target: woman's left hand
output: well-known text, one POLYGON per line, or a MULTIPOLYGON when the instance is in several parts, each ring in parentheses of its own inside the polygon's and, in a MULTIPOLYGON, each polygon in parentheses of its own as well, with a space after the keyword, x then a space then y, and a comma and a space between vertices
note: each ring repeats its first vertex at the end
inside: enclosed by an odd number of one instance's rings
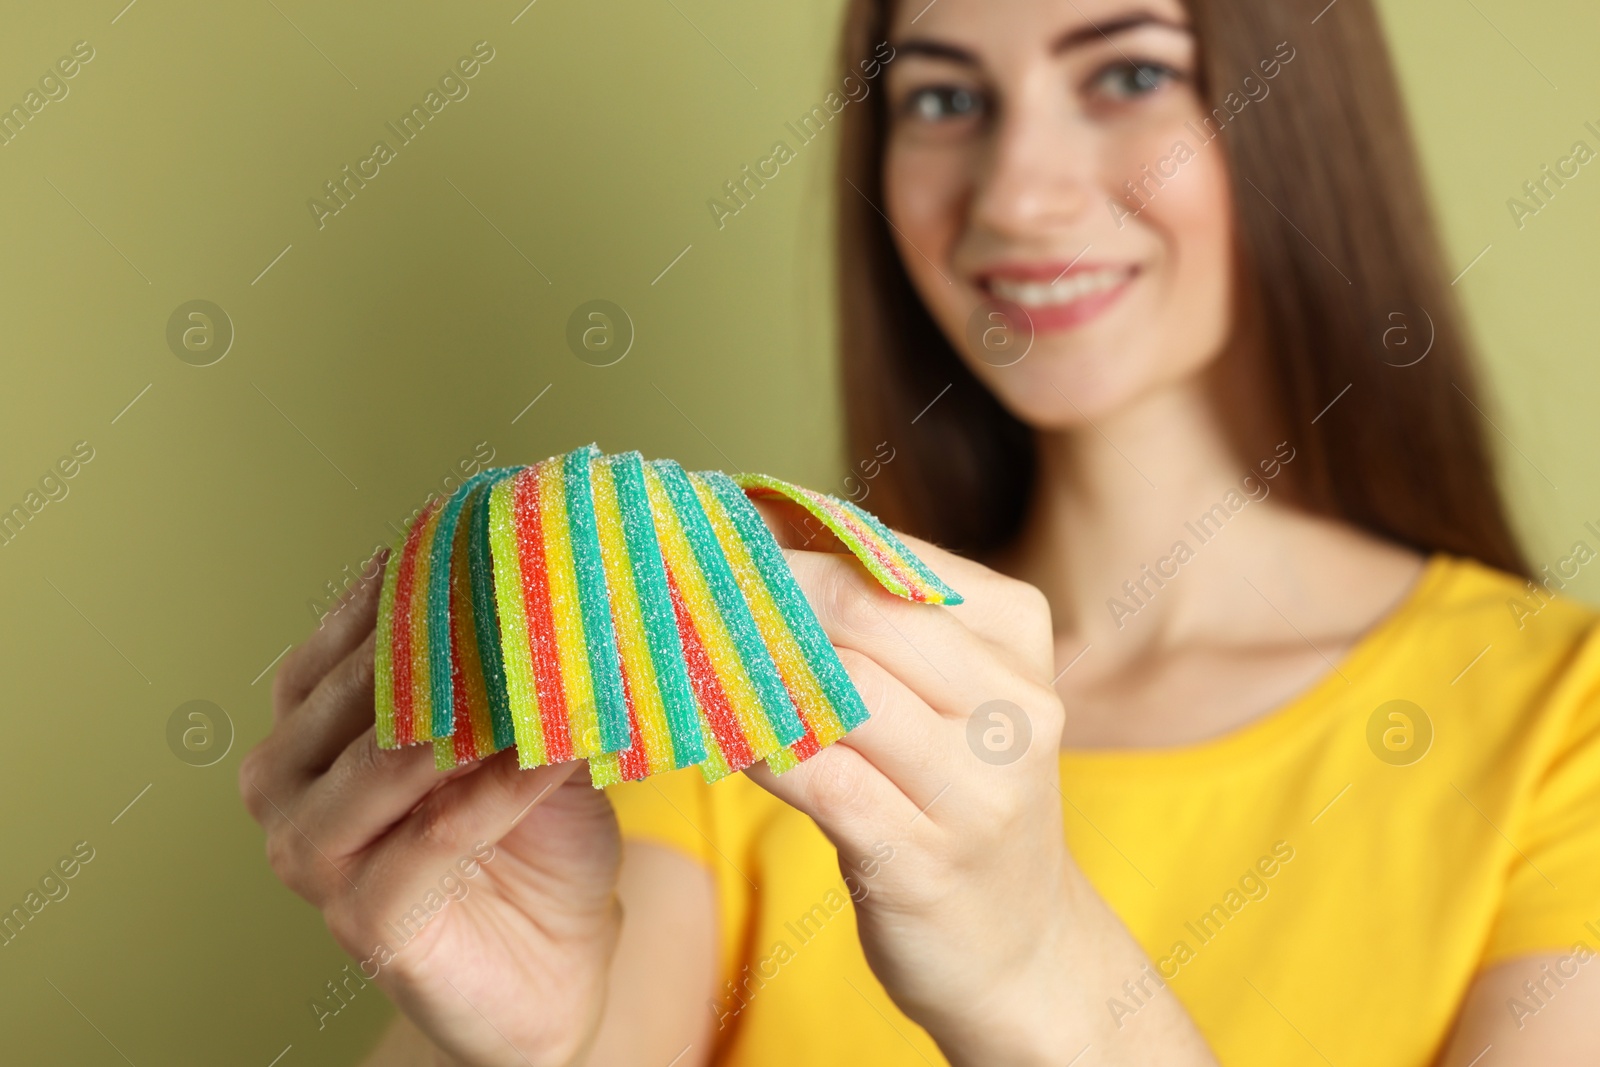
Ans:
MULTIPOLYGON (((835 552, 789 551, 789 563, 872 716, 851 734, 779 778, 760 765, 747 772, 769 791, 811 816, 836 847, 853 898, 865 958, 898 1007, 928 1031, 952 1063, 1060 1062, 1100 1035, 1105 997, 1144 963, 1144 955, 1077 868, 1066 847, 1058 773, 1064 709, 1052 686, 1054 646, 1049 606, 1038 589, 910 537, 906 543, 965 598, 960 606, 912 604, 881 589, 852 556, 835 552), (893 848, 892 862, 881 862, 884 843, 893 848)), ((1183 1018, 1172 1033, 1180 1045, 1156 1041, 1174 1063, 1205 1047, 1183 1018)))

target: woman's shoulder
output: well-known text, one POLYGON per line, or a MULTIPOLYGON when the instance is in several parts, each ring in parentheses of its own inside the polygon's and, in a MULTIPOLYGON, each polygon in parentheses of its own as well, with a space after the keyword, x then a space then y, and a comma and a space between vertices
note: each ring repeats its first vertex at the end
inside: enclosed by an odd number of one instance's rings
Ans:
POLYGON ((1491 819, 1497 839, 1507 841, 1498 915, 1484 955, 1484 966, 1518 955, 1567 947, 1592 917, 1589 910, 1600 888, 1600 868, 1593 863, 1600 836, 1600 612, 1570 596, 1579 568, 1598 557, 1581 543, 1565 557, 1536 569, 1534 579, 1509 574, 1470 560, 1438 556, 1430 565, 1431 587, 1422 591, 1414 618, 1388 662, 1419 692, 1418 702, 1433 719, 1437 765, 1428 770, 1448 808, 1453 795, 1469 799, 1477 810, 1470 816, 1491 819))
MULTIPOLYGON (((1440 553, 1432 557, 1420 581, 1416 597, 1416 621, 1423 623, 1430 640, 1459 640, 1493 652, 1497 647, 1506 652, 1502 669, 1509 672, 1559 670, 1586 646, 1600 622, 1600 610, 1571 596, 1571 586, 1581 564, 1574 556, 1540 567, 1533 578, 1512 574, 1472 559, 1440 553)), ((1593 551, 1582 548, 1588 559, 1598 558, 1593 551)))
MULTIPOLYGON (((1586 721, 1600 721, 1600 612, 1568 594, 1580 562, 1572 556, 1537 570, 1537 580, 1511 574, 1471 559, 1442 554, 1432 556, 1416 590, 1374 652, 1374 670, 1397 681, 1428 689, 1465 719, 1476 719, 1487 728, 1484 737, 1507 729, 1546 736, 1555 745, 1559 736, 1587 732, 1586 721)), ((1596 554, 1586 548, 1580 553, 1591 560, 1596 554)))

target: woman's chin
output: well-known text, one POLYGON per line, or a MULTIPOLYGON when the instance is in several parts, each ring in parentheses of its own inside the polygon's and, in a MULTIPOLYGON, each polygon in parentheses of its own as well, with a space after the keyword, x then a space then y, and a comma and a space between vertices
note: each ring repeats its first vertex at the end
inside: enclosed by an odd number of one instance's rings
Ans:
POLYGON ((1131 373, 1134 361, 1112 355, 1109 349, 1086 350, 1083 346, 1054 344, 1041 337, 1020 361, 1005 367, 978 365, 973 370, 1012 415, 1037 430, 1063 430, 1099 421, 1135 401, 1146 385, 1131 373))

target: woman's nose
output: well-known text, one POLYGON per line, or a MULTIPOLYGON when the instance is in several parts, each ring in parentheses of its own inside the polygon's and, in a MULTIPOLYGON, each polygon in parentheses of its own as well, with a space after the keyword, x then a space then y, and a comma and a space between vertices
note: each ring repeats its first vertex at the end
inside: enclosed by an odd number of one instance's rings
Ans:
POLYGON ((977 176, 971 222, 1012 240, 1037 235, 1044 230, 1078 224, 1095 201, 1093 179, 1094 133, 1080 116, 1050 102, 1040 101, 1013 108, 1001 117, 992 135, 990 150, 977 176))

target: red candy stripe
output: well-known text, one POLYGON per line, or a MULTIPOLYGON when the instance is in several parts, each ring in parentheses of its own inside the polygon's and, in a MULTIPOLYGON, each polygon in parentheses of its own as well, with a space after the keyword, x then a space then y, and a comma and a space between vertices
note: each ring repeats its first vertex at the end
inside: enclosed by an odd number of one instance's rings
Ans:
POLYGON ((927 598, 923 588, 926 584, 923 578, 907 570, 901 561, 885 549, 878 539, 878 535, 848 511, 829 500, 823 495, 807 490, 807 495, 837 519, 840 523, 853 532, 864 547, 905 587, 912 599, 924 602, 927 598))
MULTIPOLYGON (((452 738, 455 759, 458 765, 482 757, 476 752, 475 733, 469 715, 470 700, 466 686, 462 663, 458 626, 451 625, 451 664, 454 707, 457 711, 452 738)), ((452 614, 458 605, 452 603, 452 614)))
POLYGON ((528 615, 530 644, 535 664, 536 687, 547 761, 550 765, 574 759, 567 718, 568 706, 561 674, 557 641, 551 608, 541 515, 542 502, 537 479, 538 468, 528 468, 518 475, 514 486, 516 527, 524 597, 528 615))
POLYGON ((399 564, 391 628, 392 638, 392 666, 394 674, 394 690, 396 745, 401 746, 415 743, 411 636, 412 632, 411 613, 418 545, 435 504, 430 504, 421 510, 408 533, 399 564))
POLYGON ((799 760, 806 760, 817 754, 821 747, 815 736, 811 731, 808 724, 806 735, 791 745, 791 750, 799 760))
MULTIPOLYGON (((908 571, 895 556, 888 552, 878 540, 879 535, 857 519, 853 514, 835 504, 824 495, 802 488, 801 492, 809 499, 852 533, 860 544, 893 576, 900 582, 910 599, 925 603, 928 597, 924 588, 927 582, 920 576, 908 571)), ((747 496, 790 500, 786 494, 767 486, 752 486, 745 489, 747 496)))
POLYGON ((628 748, 616 754, 619 762, 619 771, 623 780, 630 781, 642 780, 650 775, 648 758, 641 732, 627 672, 622 672, 622 690, 627 710, 630 734, 630 743, 628 748))
POLYGON ((755 758, 741 729, 680 593, 678 585, 669 567, 667 571, 667 579, 689 677, 702 713, 730 769, 739 770, 750 765, 755 758))

